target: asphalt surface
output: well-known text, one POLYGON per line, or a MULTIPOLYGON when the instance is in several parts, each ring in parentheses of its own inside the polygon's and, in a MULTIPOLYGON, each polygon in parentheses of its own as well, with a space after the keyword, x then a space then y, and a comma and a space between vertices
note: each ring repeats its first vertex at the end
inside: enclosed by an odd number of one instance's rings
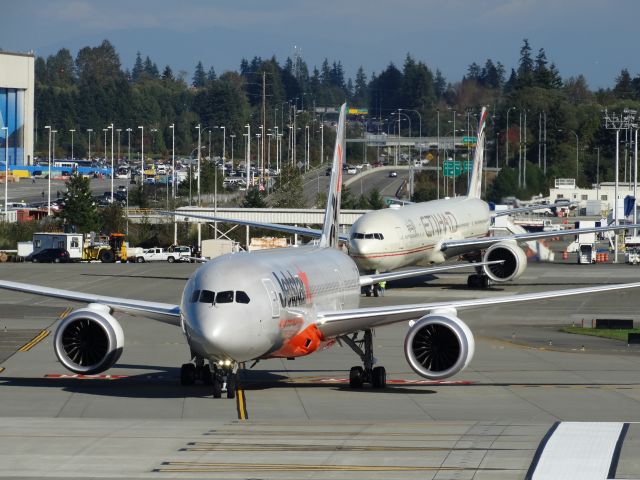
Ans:
MULTIPOLYGON (((359 363, 350 349, 337 346, 301 359, 263 361, 242 373, 242 401, 212 398, 207 386, 180 387, 179 367, 190 355, 180 329, 147 319, 117 315, 125 333, 125 350, 118 364, 99 378, 73 378, 56 360, 52 345, 57 319, 69 312, 69 302, 0 290, 0 438, 0 476, 43 478, 93 477, 162 478, 432 478, 523 479, 544 436, 556 421, 640 422, 640 348, 620 342, 559 333, 559 327, 597 318, 638 318, 637 291, 626 291, 466 310, 458 313, 476 335, 476 354, 468 369, 445 382, 427 382, 414 374, 405 361, 402 347, 407 325, 398 324, 376 330, 375 355, 388 371, 389 386, 382 391, 349 389, 346 384, 349 368, 359 363)), ((0 278, 120 296, 177 303, 184 283, 197 264, 78 264, 64 265, 0 264, 0 278)), ((626 265, 532 264, 517 282, 483 291, 467 291, 464 273, 443 274, 412 284, 389 284, 384 298, 362 298, 362 305, 385 305, 508 294, 637 280, 639 269, 626 265)), ((640 478, 639 427, 631 423, 618 463, 619 478, 640 478)))

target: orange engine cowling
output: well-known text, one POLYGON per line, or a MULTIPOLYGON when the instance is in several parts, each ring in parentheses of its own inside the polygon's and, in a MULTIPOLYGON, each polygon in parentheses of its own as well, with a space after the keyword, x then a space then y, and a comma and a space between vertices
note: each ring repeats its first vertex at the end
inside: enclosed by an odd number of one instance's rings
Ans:
POLYGON ((124 333, 119 323, 110 313, 109 308, 103 305, 93 304, 86 308, 76 310, 62 320, 54 335, 54 350, 59 361, 70 371, 81 374, 95 374, 103 372, 115 364, 122 354, 124 343, 124 333))

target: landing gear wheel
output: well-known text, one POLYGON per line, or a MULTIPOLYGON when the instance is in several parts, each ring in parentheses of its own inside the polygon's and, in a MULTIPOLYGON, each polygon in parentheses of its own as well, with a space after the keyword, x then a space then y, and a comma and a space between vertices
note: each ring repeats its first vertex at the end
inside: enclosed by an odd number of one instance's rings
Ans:
POLYGON ((230 372, 227 375, 227 398, 231 399, 235 398, 236 394, 237 380, 237 374, 230 372))
POLYGON ((201 380, 204 385, 211 385, 212 383, 212 374, 208 366, 204 365, 197 367, 197 377, 201 380))
POLYGON ((180 377, 180 381, 181 385, 192 385, 195 383, 196 375, 196 369, 195 365, 191 363, 181 365, 180 377))
POLYGON ((349 380, 349 384, 350 388, 362 388, 364 381, 364 369, 359 366, 355 366, 350 369, 349 380))
POLYGON ((386 386, 386 371, 384 367, 380 366, 372 369, 371 375, 371 379, 372 387, 376 389, 384 389, 386 386))
POLYGON ((217 370, 212 374, 213 394, 213 398, 221 398, 222 394, 223 380, 223 376, 221 370, 217 370))

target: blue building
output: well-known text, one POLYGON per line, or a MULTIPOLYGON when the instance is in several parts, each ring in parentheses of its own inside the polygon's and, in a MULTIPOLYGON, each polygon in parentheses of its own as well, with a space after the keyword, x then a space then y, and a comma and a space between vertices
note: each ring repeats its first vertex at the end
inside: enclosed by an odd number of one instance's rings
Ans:
POLYGON ((0 161, 4 162, 5 156, 8 153, 9 165, 14 166, 33 165, 33 153, 34 85, 34 55, 4 52, 0 52, 0 161), (4 148, 8 145, 8 152, 4 148))

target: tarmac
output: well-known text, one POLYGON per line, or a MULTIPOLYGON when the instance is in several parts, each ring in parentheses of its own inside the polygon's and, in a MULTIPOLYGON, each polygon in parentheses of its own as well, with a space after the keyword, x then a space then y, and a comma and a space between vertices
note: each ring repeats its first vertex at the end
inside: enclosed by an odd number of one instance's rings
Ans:
MULTIPOLYGON (((407 325, 403 323, 375 330, 375 357, 387 368, 388 386, 385 390, 350 390, 347 385, 348 369, 359 362, 351 350, 337 346, 294 361, 267 360, 243 371, 238 399, 212 399, 209 386, 179 386, 179 366, 188 360, 189 351, 180 329, 144 318, 117 315, 125 333, 125 350, 117 365, 101 376, 84 378, 72 375, 57 362, 52 346, 57 321, 78 304, 0 290, 0 477, 30 478, 188 478, 477 479, 568 478, 556 463, 570 459, 573 465, 589 465, 588 475, 574 478, 599 478, 598 464, 606 470, 602 478, 640 479, 640 412, 640 346, 609 340, 562 333, 558 328, 602 318, 638 319, 637 292, 631 290, 467 310, 458 313, 476 335, 476 354, 468 369, 444 382, 428 382, 414 374, 405 361, 402 347, 407 325), (577 448, 581 441, 604 441, 603 448, 577 448), (599 430, 611 427, 608 437, 599 430)), ((91 264, 0 264, 0 278, 117 296, 178 303, 185 280, 199 266, 192 264, 91 264)), ((483 291, 467 291, 465 273, 440 274, 416 283, 388 284, 384 298, 362 298, 362 305, 383 305, 490 296, 638 280, 638 266, 604 264, 531 264, 520 280, 483 291)))

